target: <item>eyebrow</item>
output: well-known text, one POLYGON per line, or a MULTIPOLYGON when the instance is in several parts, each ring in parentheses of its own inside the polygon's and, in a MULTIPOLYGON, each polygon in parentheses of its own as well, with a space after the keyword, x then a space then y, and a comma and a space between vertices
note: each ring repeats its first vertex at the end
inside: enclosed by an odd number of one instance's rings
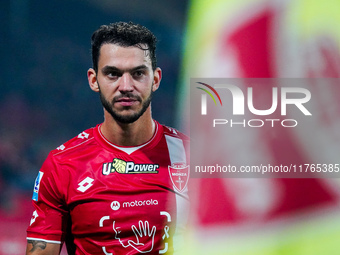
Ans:
POLYGON ((140 65, 135 67, 134 67, 130 69, 120 69, 114 66, 106 66, 101 69, 103 73, 108 73, 114 71, 122 73, 127 72, 134 72, 134 71, 147 69, 149 68, 145 65, 140 65))

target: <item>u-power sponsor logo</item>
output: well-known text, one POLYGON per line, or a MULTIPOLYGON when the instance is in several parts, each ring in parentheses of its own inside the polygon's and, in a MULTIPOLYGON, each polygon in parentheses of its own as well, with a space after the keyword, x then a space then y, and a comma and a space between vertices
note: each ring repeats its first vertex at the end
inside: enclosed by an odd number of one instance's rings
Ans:
POLYGON ((116 172, 120 174, 147 174, 158 173, 159 165, 157 164, 138 164, 131 161, 125 161, 121 159, 117 158, 114 158, 112 162, 104 163, 103 162, 102 169, 102 174, 104 175, 108 175, 112 173, 116 172))
MULTIPOLYGON (((312 116, 311 112, 306 108, 305 104, 311 100, 311 93, 307 88, 293 87, 280 87, 282 88, 274 87, 272 89, 272 103, 269 109, 256 109, 254 105, 253 92, 253 88, 248 86, 246 96, 244 93, 238 86, 230 84, 219 84, 211 85, 201 82, 197 82, 205 87, 196 87, 206 93, 201 94, 201 116, 208 115, 207 96, 208 94, 217 107, 218 105, 216 98, 220 101, 220 106, 223 106, 221 96, 225 93, 230 93, 232 97, 232 116, 245 116, 245 106, 250 113, 259 116, 267 116, 272 114, 277 111, 280 111, 281 116, 287 116, 287 106, 291 107, 295 107, 305 116, 312 116)), ((240 120, 221 118, 213 118, 213 127, 220 125, 228 125, 231 127, 261 127, 266 124, 272 127, 279 124, 284 127, 294 127, 298 125, 298 121, 294 119, 263 118, 255 119, 246 119, 240 120)))

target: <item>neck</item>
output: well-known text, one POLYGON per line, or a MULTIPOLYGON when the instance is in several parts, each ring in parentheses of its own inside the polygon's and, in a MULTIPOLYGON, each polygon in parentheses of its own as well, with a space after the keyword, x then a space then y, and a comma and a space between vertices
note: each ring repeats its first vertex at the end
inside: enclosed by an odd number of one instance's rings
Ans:
POLYGON ((104 109, 104 117, 105 119, 101 127, 101 131, 105 138, 110 141, 110 142, 119 146, 137 146, 149 141, 152 137, 155 131, 155 123, 151 116, 151 112, 150 107, 138 120, 132 123, 126 124, 120 123, 113 119, 111 115, 104 109))

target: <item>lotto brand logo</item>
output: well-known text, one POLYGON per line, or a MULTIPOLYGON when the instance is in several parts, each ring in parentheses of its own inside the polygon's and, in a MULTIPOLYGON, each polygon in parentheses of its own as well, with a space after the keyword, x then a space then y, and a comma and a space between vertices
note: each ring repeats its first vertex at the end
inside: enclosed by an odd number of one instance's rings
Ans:
POLYGON ((57 150, 64 150, 66 147, 63 145, 59 145, 61 146, 57 147, 57 150))
POLYGON ((104 175, 108 175, 115 172, 122 174, 143 174, 158 173, 157 169, 159 168, 159 164, 137 164, 131 161, 125 161, 121 159, 117 158, 114 158, 112 162, 106 163, 103 164, 102 169, 102 174, 104 175))
POLYGON ((39 216, 36 210, 33 212, 33 214, 30 222, 30 226, 31 225, 35 222, 37 217, 39 217, 39 216))
POLYGON ((79 134, 78 137, 78 138, 83 139, 85 139, 86 137, 86 140, 89 136, 89 134, 85 132, 83 132, 79 134))
POLYGON ((85 179, 81 181, 78 185, 79 187, 76 189, 79 191, 83 192, 83 193, 93 185, 94 179, 90 178, 91 177, 86 177, 85 179))

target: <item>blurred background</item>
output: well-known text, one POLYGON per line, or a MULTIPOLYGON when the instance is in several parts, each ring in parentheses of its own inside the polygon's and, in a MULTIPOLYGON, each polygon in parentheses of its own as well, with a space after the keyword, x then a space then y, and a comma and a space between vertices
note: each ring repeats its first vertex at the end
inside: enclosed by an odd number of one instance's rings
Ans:
MULTIPOLYGON (((93 31, 101 25, 117 21, 133 21, 146 26, 155 33, 159 40, 157 53, 159 66, 164 70, 161 87, 155 95, 153 103, 153 115, 159 122, 189 133, 188 112, 188 89, 190 78, 217 77, 249 78, 253 77, 270 78, 339 77, 340 73, 340 2, 336 0, 190 0, 157 1, 75 0, 63 1, 3 0, 0 9, 3 24, 0 28, 1 83, 0 102, 0 254, 23 254, 26 244, 26 229, 32 214, 31 198, 34 180, 41 165, 49 151, 86 129, 103 121, 103 115, 98 95, 89 90, 85 71, 91 66, 90 39, 93 31)), ((192 195, 192 207, 185 254, 340 254, 339 183, 337 179, 195 179, 191 181, 192 195)), ((312 135, 304 135, 304 130, 298 129, 296 133, 287 132, 273 138, 259 133, 253 134, 258 146, 247 142, 237 147, 240 153, 244 150, 262 150, 279 162, 281 152, 290 152, 288 159, 295 163, 315 160, 319 163, 328 159, 328 155, 338 155, 340 143, 340 89, 337 85, 331 91, 321 90, 316 94, 315 108, 320 109, 316 113, 323 122, 313 123, 312 135), (313 147, 324 147, 325 154, 315 155, 313 147)))

